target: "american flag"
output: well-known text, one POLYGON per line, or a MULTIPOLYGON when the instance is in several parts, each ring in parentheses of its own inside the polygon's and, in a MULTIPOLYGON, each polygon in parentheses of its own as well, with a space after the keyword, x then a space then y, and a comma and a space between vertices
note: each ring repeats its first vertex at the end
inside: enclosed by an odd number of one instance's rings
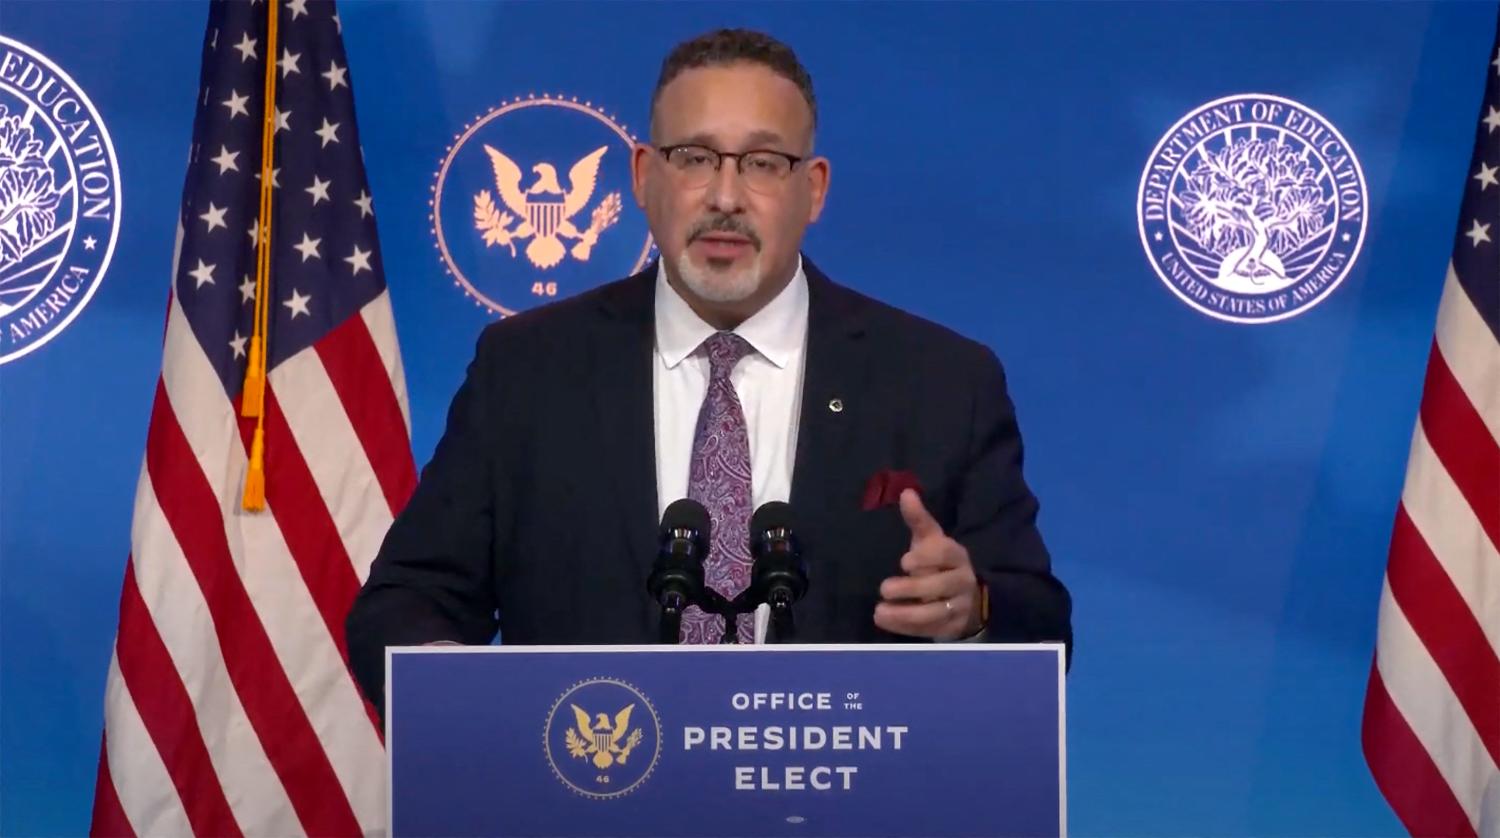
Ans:
POLYGON ((137 493, 116 640, 107 680, 104 733, 92 827, 94 834, 377 834, 386 828, 384 750, 378 722, 348 672, 343 621, 385 532, 415 485, 404 380, 360 146, 339 19, 332 1, 277 0, 274 44, 266 1, 210 4, 195 122, 178 227, 163 354, 137 493), (264 396, 265 510, 252 513, 241 508, 254 421, 240 416, 256 293, 262 119, 274 120, 268 320, 268 386, 264 396), (275 99, 269 115, 263 110, 268 61, 275 61, 275 99))
POLYGON ((1497 23, 1495 51, 1489 68, 1472 161, 1465 183, 1457 234, 1444 288, 1380 602, 1376 655, 1366 697, 1363 725, 1364 753, 1378 787, 1413 835, 1500 836, 1500 27, 1497 23))

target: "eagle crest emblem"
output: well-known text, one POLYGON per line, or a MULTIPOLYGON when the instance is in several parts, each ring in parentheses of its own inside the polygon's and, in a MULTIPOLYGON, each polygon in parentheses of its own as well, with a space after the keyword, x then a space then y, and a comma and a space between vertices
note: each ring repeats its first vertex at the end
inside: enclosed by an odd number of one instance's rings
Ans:
POLYGON ((643 732, 638 728, 631 730, 630 717, 635 706, 633 702, 618 712, 612 721, 606 713, 598 713, 592 722, 589 713, 575 704, 570 704, 575 718, 575 727, 566 730, 565 741, 570 756, 589 761, 600 771, 604 771, 617 764, 625 765, 632 751, 643 741, 643 732))
POLYGON ((574 163, 568 173, 568 190, 562 189, 556 167, 546 162, 537 163, 530 169, 536 178, 523 190, 524 175, 519 165, 505 154, 487 143, 484 149, 490 159, 500 204, 496 203, 489 190, 481 190, 474 198, 474 222, 487 247, 499 246, 508 249, 512 258, 517 255, 516 243, 530 239, 523 252, 533 265, 544 270, 558 265, 570 253, 576 259, 586 263, 600 235, 616 223, 623 207, 620 192, 610 192, 593 209, 588 226, 581 231, 572 219, 592 200, 601 161, 609 147, 601 146, 574 163), (573 243, 571 250, 563 243, 565 238, 573 243))

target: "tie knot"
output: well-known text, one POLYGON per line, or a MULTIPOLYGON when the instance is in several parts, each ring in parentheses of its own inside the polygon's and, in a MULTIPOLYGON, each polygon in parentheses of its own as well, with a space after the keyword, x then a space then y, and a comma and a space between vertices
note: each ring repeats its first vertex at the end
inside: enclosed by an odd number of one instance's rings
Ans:
POLYGON ((706 339, 702 346, 710 361, 710 380, 727 379, 739 361, 753 351, 753 347, 742 337, 732 332, 717 332, 706 339))

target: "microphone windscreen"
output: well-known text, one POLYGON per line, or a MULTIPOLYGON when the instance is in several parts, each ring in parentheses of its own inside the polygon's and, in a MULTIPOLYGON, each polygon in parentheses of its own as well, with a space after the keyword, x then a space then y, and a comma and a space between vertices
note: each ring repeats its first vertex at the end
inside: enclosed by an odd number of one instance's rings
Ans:
POLYGON ((661 524, 661 530, 686 529, 695 530, 703 540, 704 544, 710 543, 710 531, 711 521, 710 514, 702 504, 692 499, 683 498, 673 502, 664 512, 661 524))
POLYGON ((759 507, 753 514, 750 525, 750 532, 757 537, 769 529, 793 529, 793 516, 792 509, 787 503, 780 501, 770 501, 759 507))

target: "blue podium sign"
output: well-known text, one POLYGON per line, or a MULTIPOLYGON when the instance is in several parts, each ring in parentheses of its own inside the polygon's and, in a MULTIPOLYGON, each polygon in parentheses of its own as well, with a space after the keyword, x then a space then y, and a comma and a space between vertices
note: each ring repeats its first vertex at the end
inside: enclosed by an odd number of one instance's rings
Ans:
POLYGON ((943 836, 1056 835, 1065 833, 1063 649, 1060 645, 898 645, 852 646, 424 647, 391 649, 388 655, 387 708, 393 835, 670 836, 785 835, 943 836))

